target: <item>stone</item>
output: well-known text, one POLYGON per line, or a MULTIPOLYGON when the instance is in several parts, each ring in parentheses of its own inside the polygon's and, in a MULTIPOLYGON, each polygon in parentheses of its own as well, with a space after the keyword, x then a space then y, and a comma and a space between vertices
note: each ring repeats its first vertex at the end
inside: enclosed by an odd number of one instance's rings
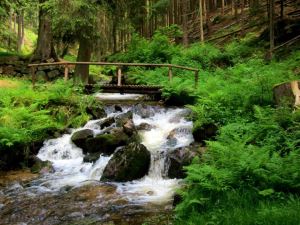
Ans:
POLYGON ((203 124, 202 126, 194 128, 192 133, 195 141, 201 143, 205 144, 205 141, 208 140, 214 139, 217 133, 218 129, 218 128, 215 124, 211 123, 207 123, 209 124, 203 124))
POLYGON ((186 109, 183 110, 177 113, 171 118, 169 120, 170 123, 179 123, 182 118, 187 119, 192 115, 192 110, 186 108, 186 109))
POLYGON ((147 123, 141 123, 140 125, 136 126, 136 129, 139 131, 146 130, 144 131, 149 131, 154 128, 156 128, 154 126, 147 123))
POLYGON ((84 162, 93 163, 95 162, 100 158, 101 152, 97 152, 93 153, 89 153, 86 155, 85 155, 83 160, 84 162))
POLYGON ((35 156, 30 156, 28 160, 28 166, 29 166, 32 173, 50 173, 54 172, 54 169, 51 162, 49 161, 43 161, 37 157, 35 156))
POLYGON ((186 177, 186 174, 183 168, 186 166, 190 165, 192 161, 195 156, 200 155, 200 151, 198 151, 199 146, 187 146, 189 147, 184 147, 176 149, 167 153, 167 161, 168 167, 167 174, 169 178, 174 179, 174 178, 181 179, 186 177))
POLYGON ((61 75, 60 71, 55 69, 56 70, 52 70, 47 73, 48 78, 53 79, 57 78, 61 75))
POLYGON ((101 129, 103 129, 111 126, 115 121, 114 117, 110 117, 106 118, 96 123, 101 129))
POLYGON ((89 152, 87 153, 92 153, 99 152, 105 155, 109 155, 113 154, 117 147, 123 146, 126 145, 129 139, 127 135, 123 133, 119 132, 121 133, 100 134, 93 138, 88 138, 86 141, 86 146, 83 150, 84 153, 89 152))
POLYGON ((133 115, 132 111, 127 111, 129 112, 123 113, 121 114, 116 116, 115 118, 116 124, 117 127, 121 127, 129 121, 127 120, 131 120, 133 119, 133 115))
POLYGON ((123 129, 126 134, 130 136, 131 136, 135 133, 137 132, 136 128, 132 119, 128 120, 123 126, 123 129))
POLYGON ((300 108, 300 81, 290 81, 292 82, 288 82, 276 85, 273 87, 273 91, 274 99, 276 103, 278 106, 287 105, 292 106, 290 107, 300 108))
POLYGON ((47 76, 45 72, 43 71, 38 71, 37 70, 36 75, 37 80, 47 80, 47 76))
POLYGON ((0 66, 0 74, 3 74, 3 67, 0 66))
POLYGON ((142 118, 148 118, 154 115, 154 110, 149 107, 145 105, 141 104, 138 104, 133 107, 133 109, 134 113, 138 115, 142 118))
POLYGON ((102 181, 126 182, 142 178, 147 174, 150 166, 151 157, 150 153, 144 145, 135 143, 132 143, 127 146, 117 151, 109 161, 107 165, 104 170, 101 180, 102 181))
POLYGON ((114 108, 115 112, 123 112, 122 107, 118 105, 115 105, 114 108))
POLYGON ((86 112, 93 117, 91 118, 93 119, 98 119, 105 118, 107 115, 101 102, 95 100, 95 101, 86 108, 86 112))
POLYGON ((84 150, 87 148, 86 143, 86 142, 88 138, 92 138, 93 136, 94 135, 92 130, 88 129, 85 129, 81 130, 74 132, 71 138, 72 142, 78 147, 84 150))

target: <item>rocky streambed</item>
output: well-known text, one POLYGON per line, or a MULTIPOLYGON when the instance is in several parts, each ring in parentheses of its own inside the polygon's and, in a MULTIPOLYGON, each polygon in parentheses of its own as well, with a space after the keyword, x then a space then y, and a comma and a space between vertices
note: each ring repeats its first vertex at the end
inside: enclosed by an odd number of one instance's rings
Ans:
POLYGON ((181 180, 185 175, 181 167, 189 164, 194 156, 199 153, 197 147, 193 146, 192 122, 188 120, 190 111, 182 108, 166 108, 159 106, 149 106, 137 104, 132 106, 116 105, 106 107, 107 117, 90 121, 82 128, 73 131, 58 138, 45 141, 37 156, 41 160, 47 162, 39 177, 34 177, 31 181, 15 182, 0 189, 0 224, 142 224, 147 221, 151 224, 169 224, 175 190, 180 186, 181 180))

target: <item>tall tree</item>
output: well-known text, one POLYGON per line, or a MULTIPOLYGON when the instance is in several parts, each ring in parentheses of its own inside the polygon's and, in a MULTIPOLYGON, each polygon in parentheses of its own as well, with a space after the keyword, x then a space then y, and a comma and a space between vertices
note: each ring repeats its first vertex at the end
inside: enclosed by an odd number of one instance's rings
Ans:
POLYGON ((275 44, 274 29, 274 10, 275 0, 269 0, 269 27, 270 35, 269 33, 270 45, 270 51, 269 49, 270 53, 268 54, 270 54, 270 58, 272 58, 273 53, 275 44))
POLYGON ((42 62, 48 60, 48 59, 52 59, 56 61, 58 60, 54 47, 53 35, 52 30, 52 24, 49 8, 45 6, 47 6, 48 0, 39 0, 39 7, 40 5, 39 14, 39 25, 38 34, 37 45, 33 55, 31 59, 31 61, 38 61, 42 62))
POLYGON ((200 41, 203 42, 204 42, 204 37, 203 22, 203 0, 199 0, 199 10, 200 26, 200 41))

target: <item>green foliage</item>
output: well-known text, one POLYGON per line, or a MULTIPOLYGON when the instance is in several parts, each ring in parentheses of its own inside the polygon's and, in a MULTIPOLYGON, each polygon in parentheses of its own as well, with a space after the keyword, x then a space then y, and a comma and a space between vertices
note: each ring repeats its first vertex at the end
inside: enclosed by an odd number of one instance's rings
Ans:
POLYGON ((171 61, 173 55, 178 51, 178 47, 171 43, 169 37, 163 34, 159 31, 160 32, 156 32, 152 39, 149 41, 144 38, 140 37, 137 34, 133 34, 131 42, 126 53, 117 54, 113 56, 108 60, 112 61, 131 62, 155 63, 167 63, 171 61))
POLYGON ((87 105, 92 104, 92 98, 84 97, 79 93, 72 89, 70 85, 58 80, 54 85, 39 86, 35 91, 30 88, 30 83, 24 81, 18 83, 18 87, 14 88, 2 88, 0 95, 0 147, 10 146, 16 143, 29 143, 46 139, 52 133, 57 130, 61 130, 67 127, 77 127, 81 125, 89 119, 89 116, 85 113, 87 105))
MULTIPOLYGON (((200 81, 196 90, 194 86, 194 78, 191 72, 175 69, 173 71, 174 79, 169 83, 167 74, 168 70, 164 68, 158 68, 154 70, 140 68, 129 71, 129 77, 137 83, 163 85, 163 95, 167 101, 173 98, 173 103, 184 104, 189 104, 193 112, 194 127, 200 127, 205 124, 213 123, 220 127, 216 141, 207 142, 207 150, 203 157, 194 159, 194 163, 186 168, 188 175, 180 192, 184 200, 176 208, 176 224, 271 224, 299 224, 299 218, 300 200, 298 196, 300 192, 300 131, 300 110, 294 112, 288 107, 274 108, 272 89, 274 85, 285 81, 297 79, 298 64, 300 55, 297 51, 281 61, 274 61, 267 63, 263 60, 263 53, 253 45, 253 35, 248 35, 244 39, 230 43, 222 48, 207 44, 195 44, 186 49, 178 48, 176 53, 172 53, 172 46, 170 51, 171 63, 198 68, 200 69, 200 81)), ((135 41, 123 57, 132 61, 145 62, 150 59, 160 59, 155 62, 162 62, 163 57, 155 51, 156 45, 150 45, 149 41, 136 37, 135 41)))

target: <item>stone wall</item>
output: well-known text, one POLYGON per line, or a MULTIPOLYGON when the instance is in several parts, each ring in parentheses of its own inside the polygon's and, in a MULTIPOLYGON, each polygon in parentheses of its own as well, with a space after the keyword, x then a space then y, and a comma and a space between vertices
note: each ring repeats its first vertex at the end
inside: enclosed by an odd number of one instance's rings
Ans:
MULTIPOLYGON (((7 56, 3 57, 0 57, 0 76, 3 75, 15 77, 22 77, 31 76, 30 72, 30 68, 28 66, 29 62, 29 58, 22 57, 16 56, 7 56)), ((62 78, 64 73, 64 69, 57 66, 47 66, 45 67, 39 67, 36 72, 36 76, 38 80, 43 80, 48 81, 53 80, 60 77, 62 78)))

